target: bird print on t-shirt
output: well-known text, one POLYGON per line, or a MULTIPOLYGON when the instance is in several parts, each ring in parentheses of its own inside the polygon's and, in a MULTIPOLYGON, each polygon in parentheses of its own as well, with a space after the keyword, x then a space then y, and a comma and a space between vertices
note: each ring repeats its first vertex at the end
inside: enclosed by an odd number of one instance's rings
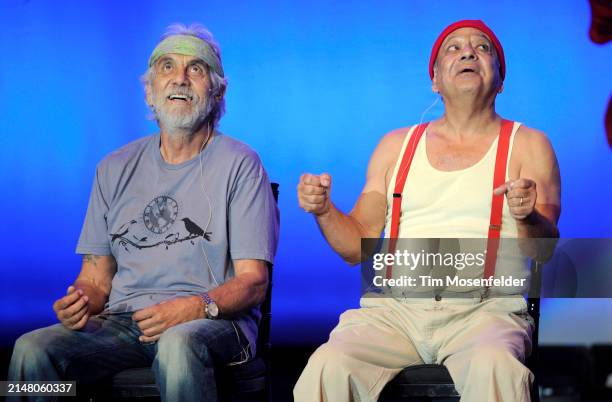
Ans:
POLYGON ((195 223, 193 221, 186 217, 181 219, 184 223, 186 230, 189 232, 190 236, 196 236, 194 237, 203 236, 206 240, 210 241, 210 236, 211 232, 206 232, 195 223))

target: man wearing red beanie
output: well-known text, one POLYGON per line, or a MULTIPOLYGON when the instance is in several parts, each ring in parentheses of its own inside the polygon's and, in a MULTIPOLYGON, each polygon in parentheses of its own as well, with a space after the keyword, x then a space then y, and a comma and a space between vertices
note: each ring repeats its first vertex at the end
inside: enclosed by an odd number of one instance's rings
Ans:
MULTIPOLYGON (((483 238, 488 255, 481 267, 483 281, 498 278, 503 267, 495 270, 500 238, 558 237, 557 223, 560 213, 560 175, 554 151, 544 133, 502 118, 495 111, 495 97, 502 92, 507 68, 502 45, 491 29, 479 20, 463 20, 450 25, 439 35, 432 49, 429 68, 433 91, 441 96, 446 111, 442 117, 429 123, 396 130, 384 136, 371 157, 364 188, 352 211, 346 214, 336 208, 330 199, 331 179, 329 174, 303 174, 298 185, 299 205, 312 214, 329 244, 346 261, 354 265, 362 260, 360 239, 378 238, 383 230, 389 244, 389 253, 393 253, 398 238, 483 238)), ((532 374, 523 364, 531 349, 532 322, 528 314, 522 288, 497 288, 486 285, 477 288, 453 290, 464 293, 462 298, 444 291, 416 297, 361 297, 361 308, 345 312, 327 342, 312 355, 294 390, 295 401, 375 401, 386 384, 406 366, 425 363, 444 364, 448 369, 463 402, 528 401, 532 374)), ((522 263, 517 272, 528 278, 528 266, 522 263)), ((386 278, 394 279, 392 263, 386 267, 386 278)))

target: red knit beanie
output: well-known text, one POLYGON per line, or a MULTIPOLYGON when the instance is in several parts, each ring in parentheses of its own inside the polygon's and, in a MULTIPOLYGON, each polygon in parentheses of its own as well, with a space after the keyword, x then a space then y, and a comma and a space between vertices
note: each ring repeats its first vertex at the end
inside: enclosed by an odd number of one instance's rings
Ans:
POLYGON ((481 20, 461 20, 450 25, 444 29, 435 42, 432 48, 429 65, 429 70, 430 78, 433 79, 434 73, 434 65, 440 48, 446 37, 456 30, 468 27, 477 29, 487 35, 492 42, 496 50, 500 66, 500 76, 503 82, 505 78, 506 67, 504 54, 502 45, 492 30, 481 20))

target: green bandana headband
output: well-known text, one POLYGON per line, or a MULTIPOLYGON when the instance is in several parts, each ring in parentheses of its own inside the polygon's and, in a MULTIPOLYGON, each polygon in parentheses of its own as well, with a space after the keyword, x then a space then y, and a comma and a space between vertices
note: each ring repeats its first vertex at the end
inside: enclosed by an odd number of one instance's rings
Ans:
POLYGON ((199 38, 189 35, 174 35, 166 38, 158 44, 150 56, 148 64, 150 68, 162 55, 172 53, 197 57, 202 60, 215 72, 220 76, 224 77, 223 69, 219 58, 209 44, 199 38))

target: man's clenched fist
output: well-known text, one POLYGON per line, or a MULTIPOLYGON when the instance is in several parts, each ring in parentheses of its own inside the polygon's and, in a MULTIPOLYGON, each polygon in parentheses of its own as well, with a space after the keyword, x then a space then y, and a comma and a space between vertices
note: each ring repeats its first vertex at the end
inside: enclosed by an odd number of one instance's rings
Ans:
POLYGON ((331 203, 330 199, 331 183, 331 177, 328 173, 323 173, 320 175, 315 175, 306 173, 301 176, 297 188, 297 192, 299 204, 306 212, 310 212, 317 216, 323 215, 329 211, 331 203))
POLYGON ((519 178, 521 179, 508 181, 494 190, 494 194, 497 195, 505 194, 511 215, 518 220, 523 220, 525 219, 534 212, 537 196, 536 184, 533 180, 524 178, 519 178))

